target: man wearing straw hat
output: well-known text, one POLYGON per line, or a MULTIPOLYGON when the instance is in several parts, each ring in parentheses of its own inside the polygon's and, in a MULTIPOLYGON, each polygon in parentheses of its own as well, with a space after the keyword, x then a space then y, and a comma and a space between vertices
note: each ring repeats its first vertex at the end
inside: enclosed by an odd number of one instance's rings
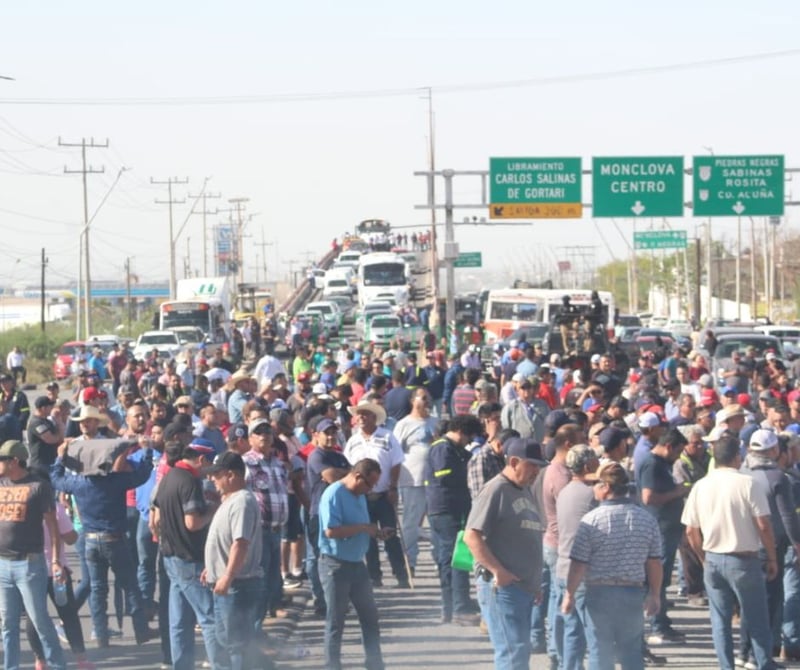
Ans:
MULTIPOLYGON (((357 406, 348 408, 349 413, 356 417, 356 430, 345 446, 344 454, 350 463, 354 464, 365 458, 376 460, 381 466, 381 475, 372 491, 367 496, 367 505, 371 522, 376 523, 384 530, 384 546, 399 587, 408 589, 409 583, 401 542, 396 532, 397 522, 398 481, 401 467, 405 457, 401 446, 392 433, 382 425, 387 417, 384 408, 374 401, 362 401, 357 406)), ((382 575, 377 540, 373 537, 370 541, 367 559, 369 574, 374 586, 382 586, 382 575)))

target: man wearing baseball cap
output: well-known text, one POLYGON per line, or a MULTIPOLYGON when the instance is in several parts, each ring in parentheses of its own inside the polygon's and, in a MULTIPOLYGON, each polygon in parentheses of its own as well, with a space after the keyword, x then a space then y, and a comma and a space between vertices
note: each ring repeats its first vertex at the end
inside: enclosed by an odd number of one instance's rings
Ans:
POLYGON ((672 473, 674 465, 688 441, 678 429, 674 428, 661 434, 657 443, 641 461, 636 471, 636 480, 643 504, 658 521, 663 540, 662 566, 663 570, 659 610, 650 620, 651 631, 647 640, 650 645, 659 645, 682 640, 685 635, 671 627, 671 620, 667 614, 666 588, 670 585, 670 580, 677 550, 684 529, 680 521, 684 498, 690 492, 688 488, 676 484, 672 473))
MULTIPOLYGON (((569 567, 569 557, 577 530, 584 515, 597 506, 591 485, 596 478, 595 473, 599 466, 599 460, 593 449, 586 444, 572 446, 566 456, 566 464, 573 478, 560 492, 556 501, 556 510, 559 533, 558 544, 558 554, 552 588, 557 590, 559 604, 563 599, 569 567)), ((583 623, 585 588, 580 586, 575 593, 575 610, 566 614, 557 611, 555 616, 563 619, 562 624, 553 626, 560 667, 571 670, 581 668, 586 648, 583 623)))
POLYGON ((207 503, 203 493, 202 467, 209 464, 215 453, 214 446, 200 437, 183 449, 181 459, 164 476, 158 486, 151 513, 155 527, 159 528, 160 550, 164 560, 164 567, 170 581, 169 600, 169 637, 173 668, 187 670, 194 667, 194 618, 200 627, 209 661, 215 667, 221 652, 215 635, 213 596, 199 581, 204 565, 204 547, 208 526, 218 505, 207 503))
POLYGON ((350 463, 337 447, 337 439, 338 428, 335 422, 324 416, 318 416, 311 420, 309 428, 315 447, 308 457, 307 464, 307 478, 310 497, 309 518, 306 526, 307 538, 310 549, 307 558, 307 571, 311 584, 316 616, 324 616, 326 612, 326 604, 318 570, 319 550, 319 502, 324 491, 331 484, 343 478, 350 470, 350 463))
POLYGON ((59 560, 61 554, 61 537, 56 520, 53 489, 49 483, 30 474, 26 467, 29 452, 20 441, 10 440, 0 445, 0 540, 0 569, 3 575, 3 587, 0 591, 0 611, 2 611, 3 647, 5 667, 16 668, 20 666, 19 633, 23 609, 33 624, 40 639, 48 667, 57 670, 65 670, 66 663, 53 622, 47 611, 48 574, 55 576, 63 570, 59 560), (52 567, 47 569, 44 551, 44 525, 47 526, 51 547, 52 567))
POLYGON ((652 411, 645 411, 638 418, 637 425, 640 431, 640 435, 633 452, 633 462, 634 472, 638 471, 642 461, 644 460, 661 437, 666 425, 659 413, 652 411))
POLYGON ((543 524, 537 512, 530 486, 545 463, 540 445, 530 439, 510 438, 504 445, 506 464, 501 473, 486 484, 471 510, 465 526, 464 541, 470 549, 477 565, 477 588, 482 617, 486 621, 494 651, 495 666, 506 668, 527 668, 530 655, 531 614, 534 602, 541 597, 542 551, 541 536, 543 524))
MULTIPOLYGON (((771 515, 777 571, 777 577, 766 584, 767 604, 771 631, 780 630, 783 614, 783 584, 784 560, 789 544, 794 545, 795 555, 800 555, 800 519, 796 512, 796 504, 790 479, 778 464, 779 452, 778 434, 774 430, 760 429, 753 432, 749 440, 748 451, 741 471, 751 476, 766 493, 771 515)), ((739 658, 745 661, 753 660, 753 640, 747 626, 743 624, 740 645, 739 658)), ((773 646, 778 647, 778 640, 773 640, 773 646)), ((750 618, 744 613, 748 622, 750 618)))
POLYGON ((49 480, 49 468, 55 462, 57 446, 63 441, 63 433, 61 427, 49 417, 55 403, 49 396, 38 396, 34 403, 34 409, 27 428, 27 432, 30 455, 28 462, 28 468, 32 473, 49 480))
POLYGON ((256 653, 253 644, 258 603, 264 578, 261 566, 261 518, 258 500, 247 488, 245 479, 246 467, 241 455, 228 451, 216 457, 214 463, 207 471, 221 497, 222 503, 212 519, 209 528, 204 553, 205 568, 201 574, 201 582, 209 586, 213 592, 216 641, 230 658, 232 668, 255 667, 251 664, 256 653))

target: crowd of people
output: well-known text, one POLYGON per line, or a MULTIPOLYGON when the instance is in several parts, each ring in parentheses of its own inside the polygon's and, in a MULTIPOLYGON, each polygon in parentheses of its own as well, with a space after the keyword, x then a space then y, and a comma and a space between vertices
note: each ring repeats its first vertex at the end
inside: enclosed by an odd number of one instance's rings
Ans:
POLYGON ((201 633, 207 661, 213 668, 271 667, 263 620, 284 615, 286 594, 309 580, 315 616, 325 619, 325 668, 341 668, 341 644, 349 602, 360 622, 368 669, 384 668, 375 588, 411 588, 424 555, 419 548, 427 524, 441 590, 441 622, 487 631, 498 668, 528 668, 531 654, 546 654, 553 668, 610 668, 618 661, 625 670, 668 662, 659 647, 682 642, 687 631, 673 627, 666 589, 677 574, 679 592, 689 606, 709 609, 719 667, 777 668, 776 658, 800 658, 800 531, 795 502, 800 493, 800 392, 777 380, 789 373, 775 357, 743 367, 719 389, 694 352, 677 349, 658 363, 645 351, 625 379, 618 376, 611 354, 592 354, 588 369, 571 370, 557 354, 545 358, 540 346, 523 341, 496 352, 491 368, 485 369, 473 343, 447 352, 428 340, 418 351, 382 350, 368 344, 300 347, 288 362, 266 352, 247 370, 223 347, 166 360, 154 355, 136 362, 121 345, 103 364, 77 371, 72 401, 63 400, 55 382, 29 406, 11 374, 0 376, 0 488, 0 528, 0 600, 7 664, 19 658, 20 620, 25 609, 37 669, 65 667, 56 627, 61 629, 80 668, 92 668, 77 618, 87 602, 97 647, 112 645, 125 616, 131 616, 137 642, 159 639, 164 667, 191 668, 195 666, 195 622, 201 633), (37 579, 21 580, 18 561, 42 554, 37 579), (76 544, 81 574, 64 565, 63 544, 76 544), (454 556, 468 549, 472 555, 467 571, 454 566, 454 556), (46 614, 46 593, 56 602, 57 627, 46 614), (739 616, 739 647, 733 647, 733 616, 739 616), (108 601, 111 594, 117 629, 109 623, 108 601), (19 516, 20 500, 30 512, 19 516))

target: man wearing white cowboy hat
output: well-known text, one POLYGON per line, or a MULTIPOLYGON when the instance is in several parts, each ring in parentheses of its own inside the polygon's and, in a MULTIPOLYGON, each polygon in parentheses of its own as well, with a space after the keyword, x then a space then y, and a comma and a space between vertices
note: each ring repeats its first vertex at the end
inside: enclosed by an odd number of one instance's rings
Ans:
POLYGON ((83 405, 78 415, 69 417, 69 420, 77 422, 79 425, 81 435, 75 439, 81 439, 85 440, 112 437, 114 436, 108 429, 108 417, 92 405, 83 405))
MULTIPOLYGON (((401 543, 396 533, 397 523, 396 507, 398 499, 398 481, 401 465, 404 460, 404 453, 398 441, 388 429, 382 426, 387 417, 384 407, 373 401, 363 401, 354 407, 347 407, 350 414, 356 417, 356 429, 345 446, 344 454, 350 463, 354 464, 365 458, 375 459, 381 466, 381 475, 371 493, 367 495, 367 504, 371 522, 376 523, 389 532, 384 541, 384 546, 399 586, 406 589, 409 585, 401 543)), ((371 537, 367 558, 368 571, 374 586, 382 586, 382 576, 377 541, 371 537)))
POLYGON ((243 421, 242 410, 247 401, 253 396, 250 391, 252 376, 245 369, 240 368, 229 378, 226 387, 229 392, 232 391, 227 403, 229 418, 232 423, 238 423, 243 421))

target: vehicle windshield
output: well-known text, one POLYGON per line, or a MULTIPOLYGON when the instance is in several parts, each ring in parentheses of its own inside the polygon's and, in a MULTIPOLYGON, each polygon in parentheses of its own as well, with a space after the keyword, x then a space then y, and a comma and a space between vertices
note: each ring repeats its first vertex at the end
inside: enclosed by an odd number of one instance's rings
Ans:
POLYGON ((145 334, 140 337, 139 345, 172 345, 176 344, 176 336, 173 334, 165 334, 155 334, 149 335, 145 334))
POLYGON ((373 264, 363 267, 364 286, 392 286, 405 284, 405 266, 403 263, 391 262, 373 264))
POLYGON ((534 303, 523 303, 511 301, 492 301, 490 309, 489 319, 506 320, 535 321, 538 313, 538 304, 534 303))
POLYGON ((307 309, 311 311, 315 311, 319 312, 323 314, 330 314, 333 312, 333 308, 329 305, 319 304, 319 305, 316 304, 312 305, 308 305, 307 309))
POLYGON ((328 286, 331 287, 347 287, 348 285, 347 281, 343 279, 336 279, 328 281, 328 286))
POLYGON ((720 341, 714 353, 714 358, 731 358, 734 351, 739 351, 744 354, 745 349, 751 346, 755 348, 756 353, 756 357, 764 357, 768 349, 773 349, 778 356, 783 356, 782 346, 779 340, 775 339, 736 337, 737 338, 727 339, 720 341))
POLYGON ((541 325, 529 326, 519 328, 512 333, 509 338, 519 341, 525 340, 530 343, 542 342, 548 331, 548 327, 545 323, 541 325))
POLYGON ((380 315, 376 315, 370 322, 370 326, 373 328, 400 328, 400 320, 396 317, 380 315))
POLYGON ((165 329, 187 326, 200 327, 204 332, 209 329, 210 312, 207 310, 184 310, 182 311, 176 311, 162 312, 162 327, 165 329))
POLYGON ((176 333, 181 344, 187 344, 200 343, 204 338, 202 331, 196 330, 188 330, 186 331, 177 331, 176 333))
POLYGON ((59 350, 59 355, 64 356, 74 356, 76 349, 76 345, 62 345, 59 350))

